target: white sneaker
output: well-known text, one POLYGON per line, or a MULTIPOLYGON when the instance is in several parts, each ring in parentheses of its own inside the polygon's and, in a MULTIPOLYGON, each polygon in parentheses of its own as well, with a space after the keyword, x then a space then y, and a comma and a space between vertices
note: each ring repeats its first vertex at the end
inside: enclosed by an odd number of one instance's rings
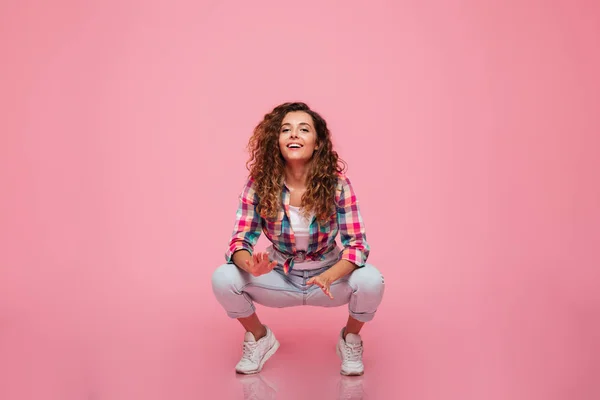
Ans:
POLYGON ((363 345, 360 335, 350 333, 346 335, 346 339, 343 339, 344 327, 340 333, 340 334, 336 348, 336 352, 342 361, 341 368, 341 375, 363 375, 364 371, 364 366, 362 361, 363 345))
POLYGON ((264 364, 276 351, 279 347, 279 343, 270 329, 265 326, 267 333, 264 337, 256 341, 254 335, 250 332, 245 332, 243 347, 243 354, 241 359, 236 366, 236 372, 243 374, 252 374, 260 372, 264 364))

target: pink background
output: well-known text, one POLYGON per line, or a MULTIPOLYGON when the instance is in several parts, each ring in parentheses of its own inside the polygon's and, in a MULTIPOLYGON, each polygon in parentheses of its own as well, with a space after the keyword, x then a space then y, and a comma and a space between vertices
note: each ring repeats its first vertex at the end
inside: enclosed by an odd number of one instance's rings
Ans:
MULTIPOLYGON (((233 368, 241 352, 242 329, 227 317, 211 294, 210 274, 222 262, 245 172, 245 145, 253 127, 276 103, 303 100, 326 117, 361 202, 372 251, 370 260, 386 274, 386 296, 375 320, 364 328, 366 374, 361 382, 368 397, 379 399, 600 399, 600 190, 599 179, 600 8, 595 1, 381 1, 357 1, 250 2, 146 1, 4 1, 0 7, 0 188, 0 397, 4 400, 49 399, 243 399, 233 368)), ((259 310, 279 338, 283 346, 262 373, 277 385, 279 399, 334 398, 340 369, 333 347, 347 309, 259 310)))

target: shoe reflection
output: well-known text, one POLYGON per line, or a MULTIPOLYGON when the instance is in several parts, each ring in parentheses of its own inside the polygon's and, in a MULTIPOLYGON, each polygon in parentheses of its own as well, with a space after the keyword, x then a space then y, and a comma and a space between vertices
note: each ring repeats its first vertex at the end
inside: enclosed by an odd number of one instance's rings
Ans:
POLYGON ((276 389, 274 385, 259 373, 250 375, 236 374, 237 379, 242 384, 244 400, 272 400, 276 399, 276 389))
POLYGON ((338 395, 337 400, 366 400, 367 398, 363 386, 363 376, 341 376, 338 385, 338 395))

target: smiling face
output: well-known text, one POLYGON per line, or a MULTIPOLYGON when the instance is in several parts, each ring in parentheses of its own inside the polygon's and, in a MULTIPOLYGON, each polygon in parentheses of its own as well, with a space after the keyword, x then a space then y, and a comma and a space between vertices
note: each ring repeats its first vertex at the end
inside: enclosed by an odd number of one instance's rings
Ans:
POLYGON ((311 158, 315 150, 318 149, 317 139, 317 135, 312 117, 307 113, 303 111, 295 111, 287 113, 283 120, 279 134, 279 147, 282 155, 286 162, 301 163, 307 163, 311 158))

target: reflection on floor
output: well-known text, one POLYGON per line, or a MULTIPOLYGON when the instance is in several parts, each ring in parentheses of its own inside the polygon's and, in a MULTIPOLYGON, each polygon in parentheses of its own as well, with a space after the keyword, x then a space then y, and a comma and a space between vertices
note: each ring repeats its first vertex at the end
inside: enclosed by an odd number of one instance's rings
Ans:
MULTIPOLYGON (((259 373, 250 375, 237 375, 237 380, 241 383, 244 400, 266 400, 285 399, 285 395, 277 396, 277 386, 275 383, 259 373)), ((340 375, 337 387, 337 395, 336 400, 363 400, 367 399, 363 385, 364 376, 346 376, 340 375)))

